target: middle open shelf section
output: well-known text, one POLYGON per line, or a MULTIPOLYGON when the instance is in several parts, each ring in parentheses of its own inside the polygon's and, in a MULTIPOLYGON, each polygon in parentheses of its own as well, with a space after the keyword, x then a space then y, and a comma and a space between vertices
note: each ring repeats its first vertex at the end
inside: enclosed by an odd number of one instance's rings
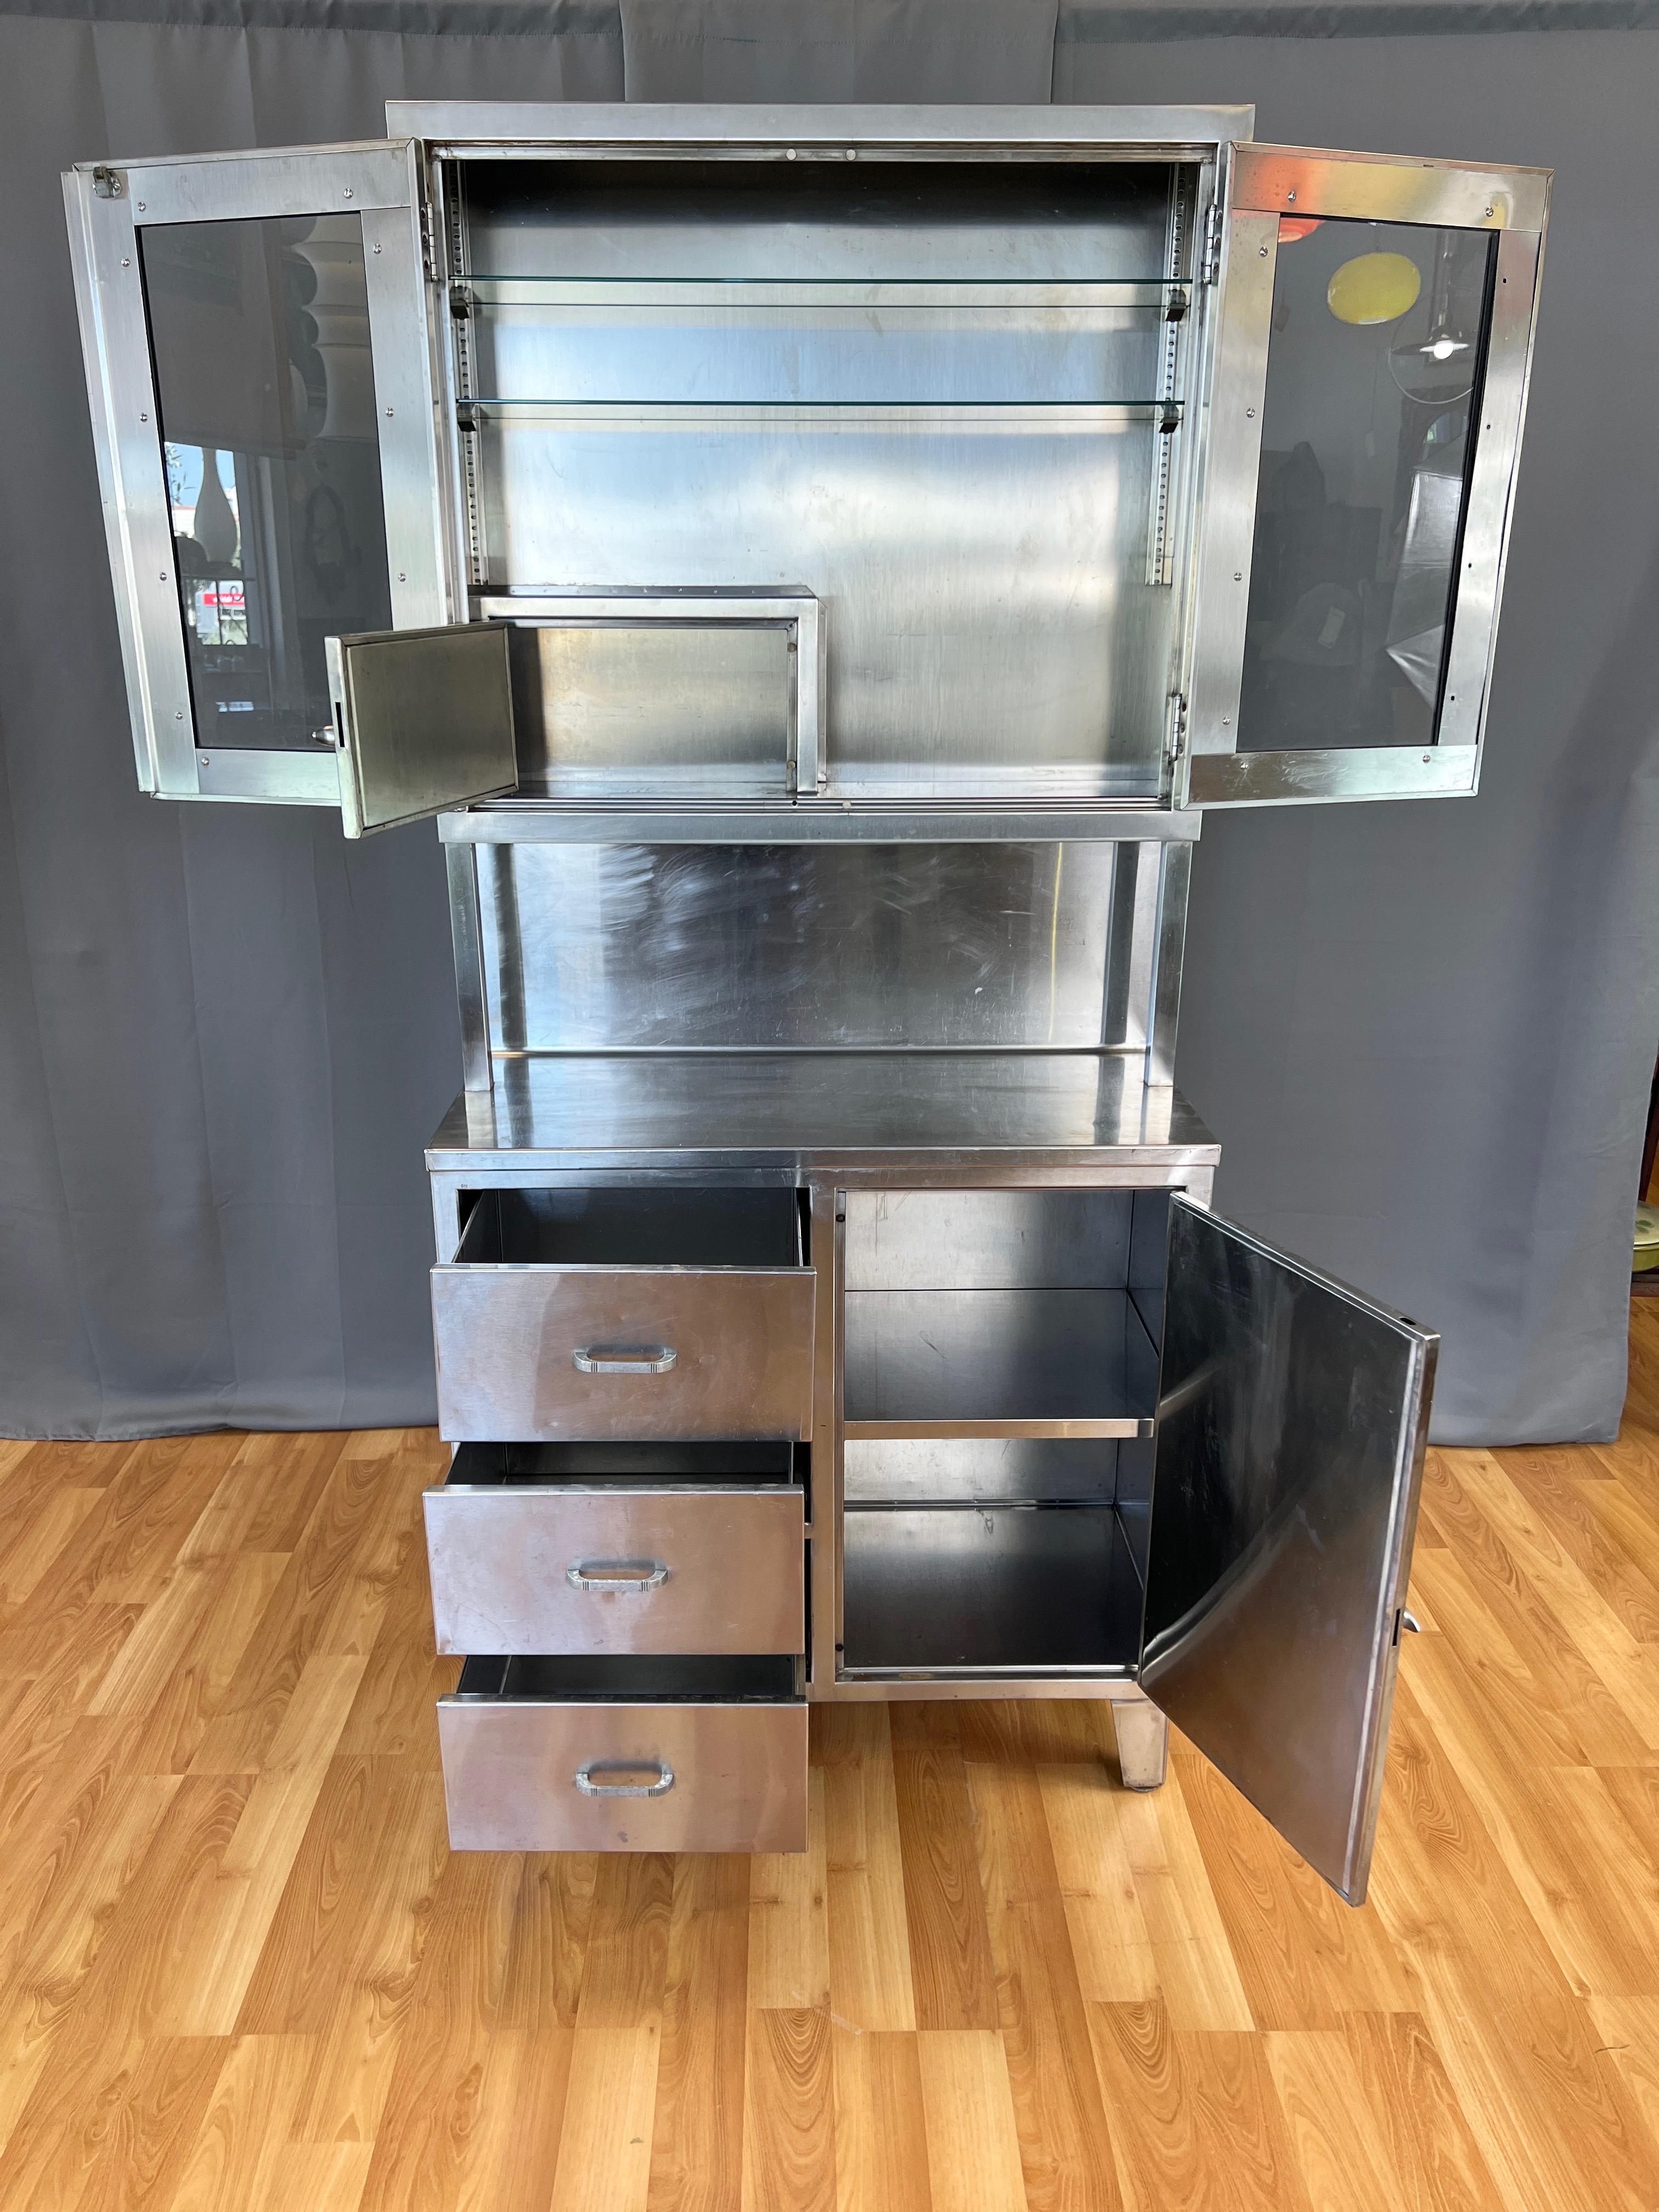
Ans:
POLYGON ((846 1207, 843 1426, 848 1443, 889 1439, 1147 1437, 1152 1433, 1158 1393, 1159 1323, 1169 1204, 1164 1191, 932 1191, 848 1193, 846 1207))

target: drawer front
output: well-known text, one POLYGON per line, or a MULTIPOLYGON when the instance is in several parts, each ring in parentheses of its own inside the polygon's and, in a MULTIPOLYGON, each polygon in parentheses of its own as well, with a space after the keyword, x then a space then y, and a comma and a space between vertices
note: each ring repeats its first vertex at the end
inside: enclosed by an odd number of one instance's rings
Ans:
POLYGON ((807 1712, 805 1704, 571 1704, 453 1698, 438 1702, 439 1729, 452 1849, 494 1850, 792 1851, 805 1850, 807 1821, 807 1712))
POLYGON ((809 1437, 811 1430, 814 1279, 811 1270, 666 1269, 446 1265, 432 1270, 440 1430, 447 1441, 542 1441, 565 1438, 809 1437))
POLYGON ((804 1502, 798 1488, 589 1492, 523 1485, 472 1486, 453 1484, 427 1492, 424 1504, 437 1649, 442 1653, 800 1653, 805 1650, 804 1502))

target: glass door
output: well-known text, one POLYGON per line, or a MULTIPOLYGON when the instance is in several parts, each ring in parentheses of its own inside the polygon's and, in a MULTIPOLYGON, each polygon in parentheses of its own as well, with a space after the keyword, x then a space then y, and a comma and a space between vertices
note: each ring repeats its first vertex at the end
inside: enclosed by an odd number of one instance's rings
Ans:
POLYGON ((1171 1202, 1140 1682, 1154 1701, 1348 1902, 1364 1900, 1407 1587, 1438 1338, 1177 1195, 1171 1202))
POLYGON ((512 787, 512 762, 496 741, 481 749, 464 727, 428 732, 424 778, 404 778, 394 801, 363 787, 364 760, 350 748, 330 681, 330 640, 444 624, 454 611, 447 586, 414 149, 404 142, 83 167, 66 178, 72 250, 141 788, 157 796, 343 805, 349 835, 410 816, 416 785, 423 813, 512 787))
POLYGON ((1242 145, 1234 149, 1223 238, 1223 293, 1210 422, 1211 452, 1190 674, 1185 803, 1207 805, 1466 793, 1475 788, 1534 325, 1549 174, 1242 145))

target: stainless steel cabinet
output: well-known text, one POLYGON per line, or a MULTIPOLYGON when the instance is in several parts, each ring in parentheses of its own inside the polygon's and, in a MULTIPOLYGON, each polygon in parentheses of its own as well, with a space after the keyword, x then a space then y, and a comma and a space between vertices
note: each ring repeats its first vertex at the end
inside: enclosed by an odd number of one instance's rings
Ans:
POLYGON ((1537 297, 1547 174, 1254 145, 1248 108, 441 107, 395 103, 385 144, 82 167, 65 186, 141 787, 161 796, 328 804, 350 836, 435 812, 448 872, 466 1087, 431 1147, 437 1403, 455 1463, 426 1505, 437 1644, 465 1662, 437 1717, 453 1844, 470 1848, 798 1850, 806 1840, 806 1704, 816 1699, 1068 1695, 1113 1700, 1122 1781, 1157 1786, 1170 1716, 1345 1897, 1364 1895, 1405 1603, 1436 1339, 1207 1211, 1218 1149, 1172 1085, 1191 848, 1208 806, 1469 793, 1476 784, 1537 297))

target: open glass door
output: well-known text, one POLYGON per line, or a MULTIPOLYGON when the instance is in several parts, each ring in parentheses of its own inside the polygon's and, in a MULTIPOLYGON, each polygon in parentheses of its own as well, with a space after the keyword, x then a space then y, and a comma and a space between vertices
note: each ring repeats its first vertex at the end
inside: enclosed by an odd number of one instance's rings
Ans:
POLYGON ((80 167, 64 179, 100 481, 142 789, 158 796, 340 805, 349 835, 512 788, 512 745, 501 744, 499 693, 488 693, 489 731, 470 727, 464 703, 449 726, 428 720, 416 745, 422 773, 410 776, 409 744, 353 755, 331 689, 330 640, 444 624, 453 611, 448 588, 414 145, 400 142, 80 167), (395 781, 379 789, 374 763, 396 757, 395 781))
POLYGON ((1437 1337, 1178 1196, 1172 1202, 1140 1683, 1157 1704, 1347 1900, 1364 1902, 1371 1854, 1416 1518, 1437 1337))
POLYGON ((1243 145, 1233 148, 1222 250, 1222 297, 1212 390, 1206 515, 1192 638, 1184 803, 1204 805, 1467 793, 1475 788, 1529 364, 1549 173, 1243 145))

